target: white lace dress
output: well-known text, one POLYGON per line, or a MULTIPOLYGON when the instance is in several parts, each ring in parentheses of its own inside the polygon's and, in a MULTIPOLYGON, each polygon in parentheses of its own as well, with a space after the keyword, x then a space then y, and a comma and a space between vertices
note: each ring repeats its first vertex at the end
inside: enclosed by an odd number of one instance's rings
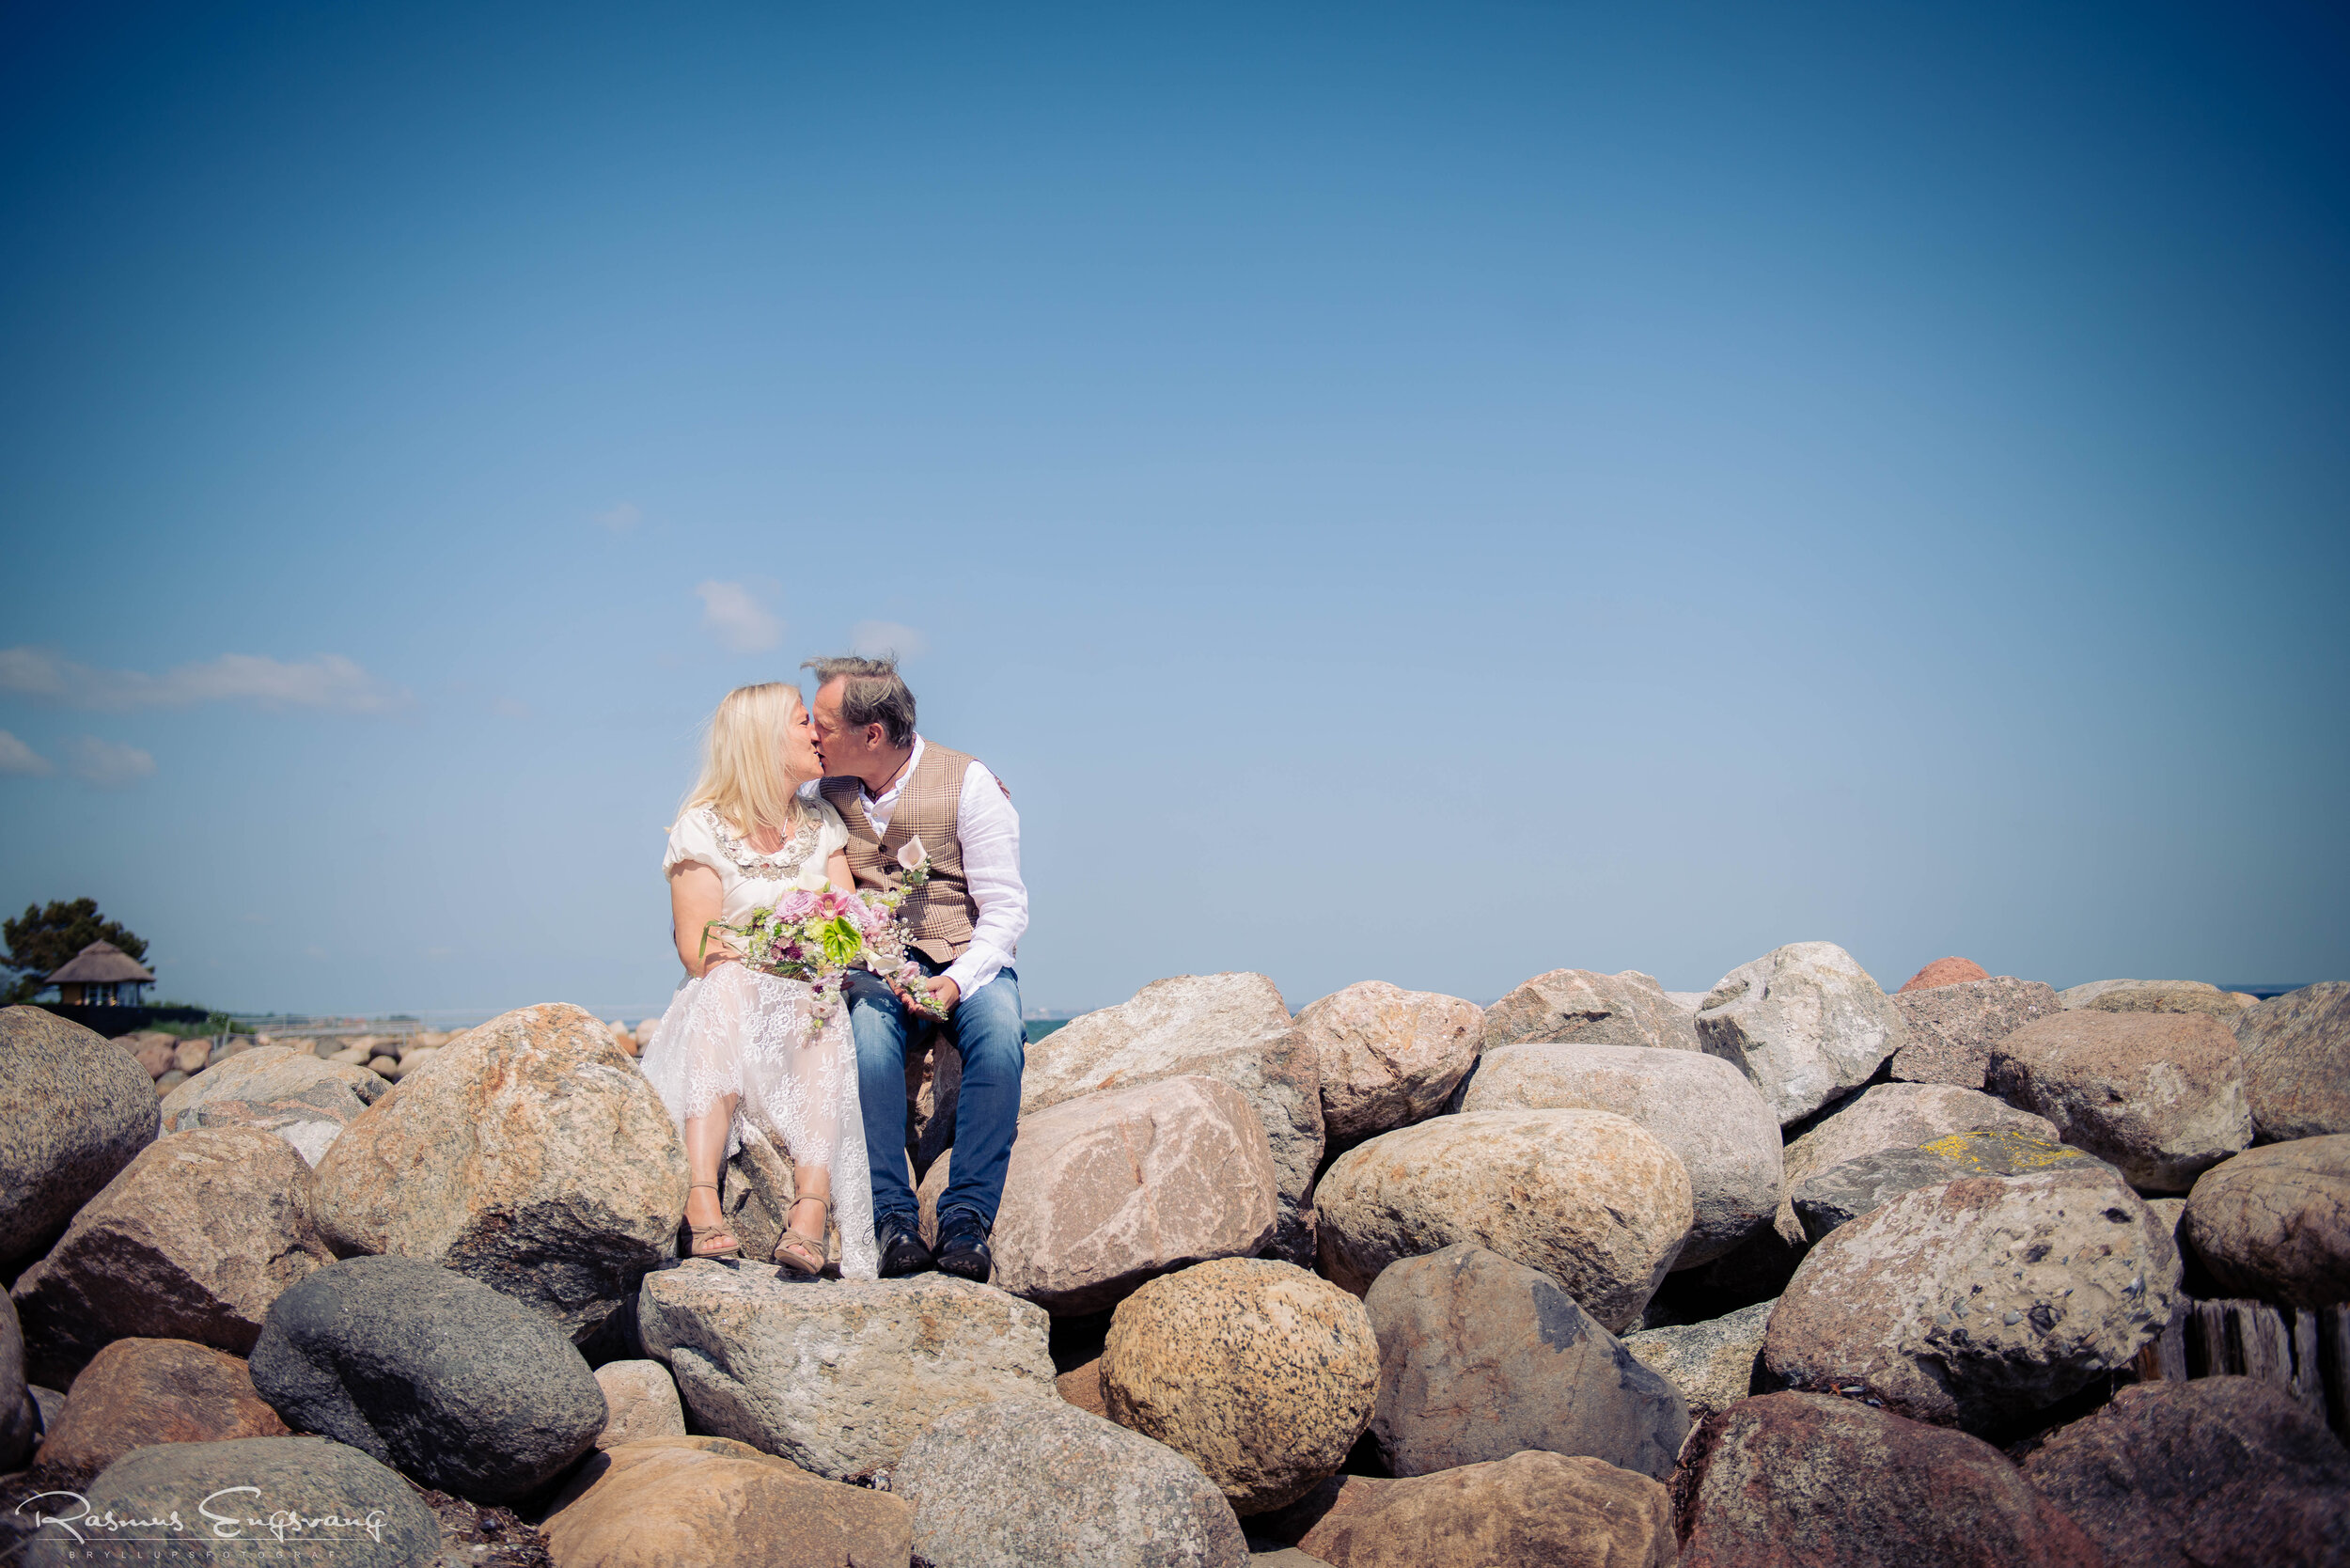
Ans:
MULTIPOLYGON (((876 1278, 878 1259, 854 1049, 845 1004, 820 1030, 812 1022, 807 983, 752 972, 735 962, 680 984, 640 1064, 680 1128, 728 1094, 737 1096, 727 1146, 729 1157, 746 1141, 766 1141, 779 1147, 795 1164, 828 1169, 843 1278, 876 1278)), ((846 829, 829 803, 815 801, 820 815, 773 855, 752 850, 708 808, 690 808, 672 827, 663 872, 689 860, 712 867, 723 881, 722 919, 737 926, 757 907, 772 905, 793 887, 822 891, 828 856, 846 842, 846 829)))

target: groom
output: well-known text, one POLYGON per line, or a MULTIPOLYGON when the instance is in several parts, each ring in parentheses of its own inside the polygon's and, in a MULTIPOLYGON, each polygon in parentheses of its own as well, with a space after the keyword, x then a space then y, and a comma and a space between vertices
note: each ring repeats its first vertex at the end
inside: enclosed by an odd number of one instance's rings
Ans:
POLYGON ((929 742, 916 731, 916 700, 889 659, 808 659, 819 684, 811 711, 819 753, 827 776, 819 788, 848 826, 847 855, 859 889, 893 887, 899 879, 898 850, 918 836, 930 859, 931 878, 900 907, 910 933, 907 950, 925 972, 928 992, 949 1009, 962 1063, 949 1184, 939 1200, 936 1255, 921 1240, 916 1197, 907 1179, 904 1067, 909 1041, 935 1034, 941 1025, 908 1009, 896 990, 866 970, 851 970, 847 987, 883 1278, 901 1277, 932 1267, 984 1283, 993 1272, 989 1241, 1016 1131, 1026 1039, 1013 961, 1028 917, 1019 869, 1017 815, 998 779, 975 759, 929 742))

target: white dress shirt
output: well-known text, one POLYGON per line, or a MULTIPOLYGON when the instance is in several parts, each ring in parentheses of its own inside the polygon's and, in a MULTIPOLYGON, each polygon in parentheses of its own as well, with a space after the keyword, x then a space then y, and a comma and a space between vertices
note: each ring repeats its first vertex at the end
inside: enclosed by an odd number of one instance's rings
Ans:
MULTIPOLYGON (((992 772, 975 759, 964 771, 959 800, 957 829, 964 875, 977 912, 970 945, 943 972, 965 997, 985 985, 1015 959, 1018 941, 1027 923, 1027 899, 1019 868, 1019 820, 1010 799, 992 772)), ((917 732, 907 763, 878 798, 860 786, 860 804, 876 835, 885 835, 897 802, 922 756, 926 745, 917 732)))

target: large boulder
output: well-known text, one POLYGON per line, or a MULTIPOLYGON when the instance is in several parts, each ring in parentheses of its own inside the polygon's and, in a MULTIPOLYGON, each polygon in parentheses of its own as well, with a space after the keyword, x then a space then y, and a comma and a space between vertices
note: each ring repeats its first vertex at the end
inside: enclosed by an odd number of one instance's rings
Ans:
POLYGON ((1356 1298, 1295 1266, 1270 1260, 1228 1259, 1209 1262, 1152 1280, 1119 1305, 1100 1361, 1100 1384, 1108 1419, 1169 1447, 1194 1463, 1244 1517, 1289 1503, 1338 1470, 1372 1415, 1379 1386, 1379 1346, 1364 1307, 1356 1298))
POLYGON ((320 1224, 338 1254, 391 1254, 445 1265, 524 1301, 584 1341, 632 1292, 646 1271, 673 1256, 689 1180, 681 1139, 659 1095, 598 1019, 576 1006, 546 1005, 515 1010, 468 1032, 403 1078, 337 1137, 317 1169, 320 1224))
POLYGON ((159 1122, 154 1085, 133 1057, 95 1032, 39 1009, 18 1006, 0 1009, 0 1270, 44 1250, 71 1216, 156 1137, 159 1122))
POLYGON ((1056 1399, 1047 1317, 1042 1309, 992 1287, 932 1273, 901 1280, 802 1282, 781 1278, 774 1266, 696 1262, 647 1275, 637 1303, 639 1329, 647 1354, 666 1362, 698 1429, 748 1443, 832 1480, 864 1479, 890 1466, 917 1434, 949 1410, 1008 1397, 1056 1399))
POLYGON ((1945 1084, 1888 1083, 1873 1086, 1839 1106, 1785 1147, 1786 1180, 1791 1192, 1817 1172, 1868 1154, 1919 1146, 1949 1135, 1982 1129, 2006 1129, 2055 1142, 2059 1130, 2047 1119, 2018 1109, 1991 1095, 1945 1084))
POLYGON ((1581 1108, 1625 1116, 1657 1137, 1682 1161, 1691 1182, 1694 1216, 1693 1228, 1673 1266, 1690 1268, 1726 1254, 1769 1224, 1781 1197, 1781 1135, 1775 1114, 1747 1079, 1727 1062, 1700 1052, 1599 1044, 1521 1043, 1488 1049, 1460 1099, 1464 1111, 1581 1108))
POLYGON ((1792 943, 1730 972, 1709 993, 1694 1022, 1703 1049, 1731 1062, 1754 1082, 1784 1128, 1868 1081, 1906 1042, 1906 1025, 1891 1001, 1844 949, 1829 942, 1792 943))
POLYGON ((0 1475, 21 1468, 40 1429, 46 1424, 40 1406, 30 1391, 23 1337, 13 1304, 0 1296, 0 1475))
POLYGON ((2201 1013, 2232 1023, 2248 1005, 2238 994, 2222 992, 2209 982, 2179 980, 2094 982, 2061 993, 2065 1007, 2071 1010, 2126 1012, 2201 1013))
POLYGON ((891 1491, 913 1508, 913 1553, 920 1561, 950 1568, 1245 1568, 1249 1546, 1230 1503, 1189 1460, 1157 1441, 1067 1404, 1049 1404, 1024 1398, 965 1407, 944 1415, 912 1443, 891 1475, 891 1491))
POLYGON ((1809 1242, 1814 1240, 1910 1191, 1969 1176, 2017 1176, 2061 1168, 2119 1170, 2089 1152, 2057 1141, 2052 1129, 2035 1132, 2030 1124, 2043 1121, 1992 1101, 2020 1121, 1942 1135, 1917 1146, 1876 1150, 1822 1168, 1809 1161, 1802 1181, 1791 1184, 1790 1205, 1809 1242))
MULTIPOLYGON (((1590 1458, 1528 1450, 1508 1458, 1406 1479, 1339 1478, 1280 1514, 1251 1522, 1277 1540, 1295 1540, 1305 1561, 1341 1568, 1670 1568, 1677 1559, 1669 1496, 1655 1480, 1590 1458)), ((1267 1553, 1255 1560, 1269 1568, 1281 1559, 1267 1553)))
POLYGON ((2241 1047, 2248 1102, 2257 1137, 2267 1142, 2350 1133, 2350 982, 2334 981, 2313 985, 2260 1002, 2237 1016, 2232 1028, 2241 1047))
POLYGON ((1760 1390, 1768 1380, 1762 1364, 1762 1344, 1776 1297, 1704 1322, 1637 1330, 1623 1338, 1624 1350, 1666 1379, 1684 1400, 1691 1422, 1699 1422, 1760 1390))
POLYGON ((1486 1014, 1477 1004, 1440 994, 1406 991, 1380 980, 1355 983, 1307 1006, 1294 1022, 1316 1056, 1326 1139, 1343 1146, 1435 1115, 1477 1059, 1486 1014))
POLYGON ((87 1516, 155 1521, 133 1556, 106 1551, 103 1536, 90 1530, 87 1544, 47 1526, 26 1549, 24 1568, 64 1568, 95 1560, 167 1562, 177 1568, 250 1568, 259 1561, 303 1568, 432 1568, 441 1561, 442 1533, 434 1514, 403 1477, 358 1450, 318 1435, 252 1437, 212 1442, 171 1442, 137 1449, 114 1463, 86 1489, 87 1516))
POLYGON ((596 1453, 568 1482, 540 1519, 548 1554, 557 1568, 908 1568, 913 1511, 900 1497, 812 1476, 789 1462, 728 1438, 675 1435, 634 1441, 596 1453))
POLYGON ((1978 1090, 1983 1088, 1991 1049, 2023 1025, 2062 1011, 2057 993, 2044 983, 1998 976, 1901 991, 1891 998, 1906 1027, 1907 1041, 1890 1060, 1890 1076, 1897 1081, 1949 1084, 1978 1090))
POLYGON ((37 1380, 61 1388, 109 1341, 128 1337, 184 1339, 242 1355, 249 1352, 277 1294, 334 1262, 310 1215, 311 1170, 289 1144, 257 1128, 227 1126, 173 1134, 152 1143, 86 1205, 50 1253, 19 1278, 11 1293, 22 1319, 37 1380))
POLYGON ((1767 1563, 1819 1568, 2108 1568, 2076 1522, 2032 1489, 2000 1450, 1970 1435, 1920 1423, 1855 1401, 1804 1392, 1780 1392, 1743 1401, 1707 1419, 1693 1435, 1673 1495, 1684 1530, 1680 1568, 1747 1568, 1767 1563))
POLYGON ((606 1419, 606 1403, 593 1374, 570 1341, 543 1317, 468 1277, 416 1259, 361 1256, 321 1270, 278 1297, 249 1363, 255 1388, 291 1426, 345 1442, 433 1486, 482 1503, 505 1502, 532 1493, 590 1450, 606 1419))
POLYGON ((1689 1013, 1675 1006, 1653 977, 1634 970, 1612 975, 1563 968, 1530 979, 1498 1000, 1484 1014, 1482 1050, 1518 1043, 1575 1043, 1695 1051, 1700 1048, 1689 1013))
POLYGON ((1811 1173, 1791 1190, 1789 1201, 1808 1242, 1813 1242, 1906 1193, 1974 1174, 1959 1161, 1918 1148, 1877 1151, 1811 1173))
MULTIPOLYGON (((991 1238, 995 1262, 992 1284, 1062 1316, 1106 1310, 1150 1278, 1210 1258, 1254 1255, 1273 1237, 1277 1215, 1277 1181, 1262 1125, 1246 1097, 1224 1082, 1191 1074, 1070 1100, 1021 1120, 991 1238)), ((951 1152, 932 1167, 919 1187, 926 1226, 935 1226, 935 1205, 952 1175, 951 1152)))
POLYGON ((1923 966, 1907 980, 1895 995, 1912 994, 1922 990, 1941 988, 1982 980, 1987 978, 1987 971, 1973 961, 1960 956, 1951 956, 1935 960, 1923 966))
POLYGON ((1551 1278, 1476 1246, 1462 1245, 1395 1263, 1382 1273, 1364 1300, 1379 1346, 1378 1401, 1371 1429, 1391 1474, 1410 1476, 1503 1459, 1524 1449, 1586 1455, 1661 1480, 1669 1474, 1689 1420, 1682 1396, 1574 1303, 1551 1278))
POLYGON ((2219 1164, 2198 1179, 2186 1201, 2183 1232, 2195 1256, 2225 1292, 2313 1309, 2350 1301, 2350 1135, 2338 1135, 2259 1147, 2219 1164))
POLYGON ((1126 1002, 1079 1017, 1028 1046, 1022 1082, 1021 1117, 1106 1089, 1122 1089, 1178 1075, 1197 1074, 1227 1083, 1249 1099, 1265 1129, 1278 1179, 1280 1213, 1270 1252, 1293 1262, 1311 1262, 1314 1226, 1308 1203, 1324 1147, 1317 1052, 1305 1034, 1295 1028, 1276 985, 1262 974, 1226 973, 1156 980, 1126 1002))
POLYGON ((1635 1322, 1676 1259, 1694 1221, 1692 1189, 1686 1168, 1662 1141, 1625 1117, 1590 1110, 1494 1110, 1450 1115, 1383 1135, 1342 1155, 1324 1176, 1317 1192, 1324 1273, 1359 1295, 1390 1262, 1469 1241, 1547 1274, 1612 1334, 1635 1322))
POLYGON ((2053 1121, 2062 1138, 2116 1165, 2135 1186, 2152 1192, 2185 1192, 2201 1171, 2249 1145, 2252 1130, 2239 1049, 2232 1032, 2215 1018, 2201 1012, 2110 1012, 2076 1008, 2025 1026, 1994 1048, 1987 1081, 1996 1093, 2053 1121))
POLYGON ((2178 1297, 2181 1263, 2169 1231, 2112 1171, 2060 1169, 2021 1178, 1970 1178, 1913 1191, 1827 1235, 1808 1252, 1770 1317, 1763 1354, 1768 1372, 1791 1388, 1861 1394, 1904 1416, 1989 1432, 2123 1367, 2168 1325, 2178 1297))
POLYGON ((2057 1431, 2023 1461, 2023 1476, 2040 1494, 2066 1512, 2104 1551, 2107 1563, 2137 1568, 2333 1568, 2350 1559, 2350 1450, 2312 1414, 2278 1388, 2244 1376, 2217 1376, 2124 1387, 2107 1406, 2057 1431))
POLYGON ((606 1422, 594 1442, 599 1450, 609 1450, 629 1442, 685 1435, 686 1426, 681 1399, 667 1368, 656 1360, 626 1357, 596 1367, 594 1375, 606 1403, 606 1422))
POLYGON ((210 1442, 287 1435, 288 1427, 256 1390, 244 1360, 206 1345, 167 1339, 123 1339, 105 1346, 77 1377, 58 1417, 44 1435, 38 1461, 41 1485, 77 1490, 131 1450, 161 1443, 210 1442))
POLYGON ((314 1168, 344 1128, 392 1088, 389 1080, 368 1068, 319 1058, 273 1044, 246 1050, 182 1082, 164 1098, 160 1109, 164 1132, 189 1131, 201 1126, 250 1125, 283 1137, 314 1168))

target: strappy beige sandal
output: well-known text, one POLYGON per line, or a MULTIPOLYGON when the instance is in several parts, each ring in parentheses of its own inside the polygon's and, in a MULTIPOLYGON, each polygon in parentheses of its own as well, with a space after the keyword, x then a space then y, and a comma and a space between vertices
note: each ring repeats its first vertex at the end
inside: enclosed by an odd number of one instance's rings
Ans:
POLYGON ((818 1278, 829 1262, 828 1233, 831 1206, 829 1199, 805 1196, 794 1200, 791 1207, 795 1210, 803 1202, 818 1202, 822 1208, 823 1214, 813 1235, 796 1229, 787 1229, 778 1242, 772 1258, 778 1266, 799 1278, 818 1278))
MULTIPOLYGON (((733 1236, 729 1226, 722 1220, 718 1225, 707 1227, 698 1227, 686 1220, 685 1227, 688 1233, 687 1257, 722 1260, 738 1259, 742 1256, 740 1241, 733 1236), (704 1243, 707 1238, 725 1237, 724 1243, 705 1249, 704 1243)), ((691 1184, 688 1189, 704 1188, 716 1192, 720 1189, 713 1184, 691 1184)))

